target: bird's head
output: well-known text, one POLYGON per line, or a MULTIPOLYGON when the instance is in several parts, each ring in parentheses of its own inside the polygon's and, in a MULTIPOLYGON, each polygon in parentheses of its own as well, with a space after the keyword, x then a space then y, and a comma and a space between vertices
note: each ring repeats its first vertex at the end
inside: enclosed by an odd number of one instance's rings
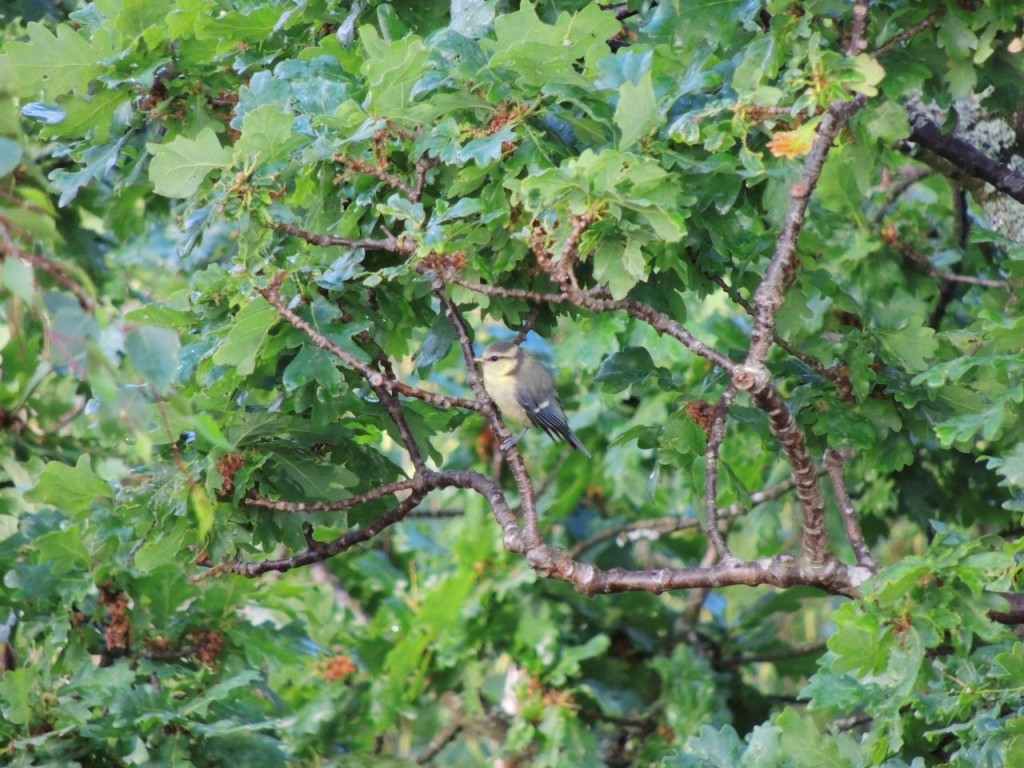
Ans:
POLYGON ((489 346, 480 357, 475 358, 476 362, 480 363, 485 372, 497 376, 506 376, 512 374, 519 365, 524 354, 520 347, 510 342, 498 342, 489 346))

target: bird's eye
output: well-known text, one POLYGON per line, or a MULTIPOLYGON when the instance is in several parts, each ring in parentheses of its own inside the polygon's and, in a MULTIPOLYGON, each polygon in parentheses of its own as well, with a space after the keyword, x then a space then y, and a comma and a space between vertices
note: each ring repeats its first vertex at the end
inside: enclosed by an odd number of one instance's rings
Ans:
POLYGON ((490 361, 495 362, 500 358, 496 355, 491 355, 489 358, 490 361))

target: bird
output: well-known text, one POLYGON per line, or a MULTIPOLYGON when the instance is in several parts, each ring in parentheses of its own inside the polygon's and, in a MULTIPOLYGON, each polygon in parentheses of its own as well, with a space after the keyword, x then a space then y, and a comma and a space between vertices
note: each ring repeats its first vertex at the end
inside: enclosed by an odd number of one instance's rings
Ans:
POLYGON ((539 426, 555 441, 563 438, 575 449, 589 457, 590 453, 570 427, 557 393, 554 378, 541 361, 512 342, 496 342, 487 347, 483 354, 474 360, 482 366, 484 387, 507 420, 527 428, 518 436, 504 440, 501 447, 505 449, 518 442, 532 426, 539 426))

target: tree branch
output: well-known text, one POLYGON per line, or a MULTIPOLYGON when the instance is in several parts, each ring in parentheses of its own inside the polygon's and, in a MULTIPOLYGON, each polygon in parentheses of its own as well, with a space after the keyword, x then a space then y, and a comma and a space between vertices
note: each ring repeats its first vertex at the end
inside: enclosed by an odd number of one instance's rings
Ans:
POLYGON ((463 408, 471 410, 480 410, 480 404, 473 400, 442 395, 417 388, 389 377, 365 363, 333 342, 317 330, 309 323, 289 308, 280 295, 280 288, 288 273, 280 272, 266 288, 256 288, 260 295, 277 310, 280 315, 294 327, 302 332, 318 347, 325 350, 362 375, 373 388, 382 388, 389 392, 396 393, 422 400, 439 408, 463 408))
POLYGON ((304 514, 324 512, 339 512, 391 495, 412 490, 416 487, 419 481, 415 478, 405 480, 374 488, 362 494, 334 502, 320 502, 308 503, 304 502, 276 501, 262 496, 248 495, 243 499, 243 503, 255 507, 293 514, 304 514))
POLYGON ((1024 280, 1011 280, 984 278, 944 271, 932 265, 926 256, 918 252, 904 239, 897 232, 895 226, 888 226, 882 232, 883 241, 898 252, 902 257, 916 265, 930 277, 946 282, 974 285, 987 288, 1011 290, 1024 284, 1024 280))
POLYGON ((57 283, 69 291, 78 301, 83 310, 91 314, 95 311, 95 301, 86 288, 68 274, 66 269, 63 265, 37 254, 31 253, 18 248, 8 228, 9 223, 4 217, 0 215, 0 262, 7 258, 14 257, 26 262, 35 268, 47 274, 57 283))
POLYGON ((804 511, 803 555, 809 566, 815 569, 827 569, 835 567, 836 562, 829 550, 829 539, 824 517, 824 502, 817 480, 817 471, 807 449, 805 440, 785 402, 773 385, 767 368, 745 365, 737 370, 733 380, 739 389, 748 392, 755 405, 766 413, 771 429, 786 453, 804 511))
POLYGON ((388 251, 407 256, 412 254, 415 250, 415 245, 407 238, 402 238, 392 235, 382 239, 364 238, 348 238, 337 236, 313 233, 289 223, 276 222, 268 225, 276 231, 299 238, 310 244, 324 247, 339 246, 354 249, 362 248, 366 249, 388 251))
POLYGON ((307 527, 304 532, 307 542, 307 550, 293 557, 255 562, 237 561, 231 564, 230 571, 250 578, 273 571, 282 572, 324 561, 375 537, 387 528, 401 521, 421 502, 428 492, 429 488, 430 475, 417 475, 417 482, 409 496, 390 511, 382 515, 366 527, 352 531, 329 542, 313 542, 311 534, 311 527, 307 527))
POLYGON ((996 189, 1020 203, 1024 203, 1024 175, 1018 173, 1007 166, 992 159, 971 144, 951 134, 943 134, 940 128, 923 113, 908 107, 910 127, 909 140, 933 152, 967 174, 990 184, 996 189))
MULTIPOLYGON (((663 517, 637 520, 599 532, 573 546, 568 553, 573 559, 577 559, 586 551, 607 540, 621 536, 632 537, 654 538, 680 531, 701 527, 701 522, 698 517, 673 515, 663 517)), ((796 486, 795 481, 790 478, 761 491, 750 494, 751 507, 777 499, 796 486)), ((739 501, 728 506, 717 509, 715 515, 720 524, 744 514, 747 510, 739 501)))
MULTIPOLYGON (((503 444, 513 436, 504 423, 498 410, 484 387, 482 377, 476 367, 475 356, 468 326, 452 300, 448 295, 444 284, 439 276, 435 276, 431 287, 454 326, 462 350, 467 372, 467 379, 477 399, 477 410, 483 414, 499 442, 503 444)), ((529 560, 530 551, 541 543, 535 493, 517 445, 513 443, 504 450, 519 493, 524 526, 521 539, 529 560)))
POLYGON ((729 549, 719 525, 717 514, 717 488, 720 448, 724 439, 729 411, 735 399, 737 391, 734 384, 731 384, 716 404, 705 453, 705 484, 706 532, 719 559, 725 562, 729 562, 735 559, 729 549))
POLYGON ((874 573, 878 572, 878 563, 874 560, 866 543, 859 523, 859 519, 850 497, 842 471, 847 458, 838 451, 830 449, 825 452, 824 464, 830 479, 846 532, 858 564, 874 573))
POLYGON ((460 276, 451 268, 447 268, 438 274, 445 282, 455 284, 483 295, 516 299, 539 303, 557 304, 570 303, 581 308, 601 313, 623 311, 649 325, 657 331, 676 339, 694 353, 729 371, 733 370, 736 364, 726 356, 697 339, 675 320, 645 304, 630 299, 614 300, 608 297, 607 291, 604 287, 588 290, 570 288, 557 293, 549 293, 497 286, 470 281, 460 276))
POLYGON ((791 201, 786 213, 773 256, 763 279, 754 296, 755 321, 751 336, 751 344, 746 361, 747 365, 758 365, 766 359, 775 331, 775 313, 784 301, 786 292, 795 279, 799 262, 797 254, 797 242, 804 220, 811 195, 819 180, 826 159, 834 141, 845 124, 866 102, 866 97, 859 95, 849 101, 835 102, 829 106, 818 125, 817 134, 806 160, 800 178, 790 189, 791 201))

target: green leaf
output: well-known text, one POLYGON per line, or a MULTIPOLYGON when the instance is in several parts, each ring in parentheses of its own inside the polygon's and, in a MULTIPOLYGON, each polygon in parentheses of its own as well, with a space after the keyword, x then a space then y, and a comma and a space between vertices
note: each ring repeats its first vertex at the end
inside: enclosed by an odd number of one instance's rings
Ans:
POLYGON ((79 159, 80 170, 72 171, 57 168, 48 176, 61 193, 58 204, 62 208, 73 202, 81 188, 109 174, 121 157, 121 151, 128 137, 123 137, 119 140, 103 144, 95 145, 84 151, 79 159))
POLYGON ((251 300, 238 314, 227 336, 214 353, 213 360, 217 364, 237 367, 241 375, 251 374, 255 369, 255 362, 270 330, 278 322, 278 315, 275 309, 260 296, 251 300))
POLYGON ((876 57, 865 54, 861 54, 854 58, 855 69, 862 79, 858 82, 852 82, 847 85, 851 90, 869 97, 875 97, 878 92, 877 86, 885 78, 885 71, 876 57))
POLYGON ((742 756, 744 752, 744 743, 732 726, 726 725, 718 729, 708 725, 702 725, 698 734, 690 736, 686 743, 685 756, 680 765, 695 768, 739 768, 742 764, 742 756))
POLYGON ((270 163, 286 156, 304 142, 303 138, 293 134, 292 129, 295 119, 293 115, 284 114, 273 105, 263 105, 247 113, 242 122, 242 136, 234 145, 234 155, 238 165, 248 168, 254 161, 263 164, 270 163))
POLYGON ((54 531, 39 538, 35 543, 40 556, 40 562, 52 562, 54 566, 54 573, 64 573, 73 568, 80 567, 89 563, 89 554, 84 544, 84 532, 77 524, 62 530, 54 531))
POLYGON ((646 277, 647 265, 642 248, 644 237, 627 237, 625 243, 613 242, 605 243, 594 253, 594 274, 599 281, 607 284, 613 298, 617 300, 625 298, 634 287, 646 277))
POLYGON ((35 488, 26 494, 26 498, 34 502, 51 505, 63 510, 74 513, 88 510, 96 499, 114 498, 112 486, 93 472, 89 457, 83 454, 74 467, 55 461, 48 462, 40 474, 35 488))
POLYGON ((876 331, 877 335, 888 355, 896 360, 909 372, 914 373, 927 370, 930 360, 935 354, 938 343, 933 329, 923 325, 915 325, 911 324, 897 331, 876 331))
POLYGON ((8 176, 21 162, 22 158, 22 147, 20 143, 10 138, 0 137, 0 177, 8 176))
POLYGON ((455 326, 445 313, 441 313, 436 316, 422 345, 414 356, 417 368, 422 369, 428 368, 443 359, 450 350, 457 337, 455 326))
POLYGON ((288 365, 282 373, 282 382, 288 389, 293 390, 311 381, 316 381, 331 391, 336 391, 340 383, 340 375, 337 368, 337 359, 325 350, 315 346, 310 342, 302 346, 298 354, 288 365))
POLYGON ((205 541, 213 527, 215 522, 215 507, 202 485, 192 485, 189 495, 189 507, 196 519, 199 541, 205 541))
POLYGON ((859 768, 863 763, 863 759, 853 739, 843 734, 830 735, 827 731, 821 731, 811 717, 801 715, 793 708, 788 708, 774 721, 783 729, 780 738, 782 749, 794 768, 859 768))
POLYGON ((129 332, 125 339, 125 352, 133 367, 152 384, 159 395, 167 394, 177 374, 180 351, 180 344, 177 334, 170 329, 153 326, 142 326, 129 332))
POLYGON ((41 24, 31 21, 27 26, 29 42, 9 42, 6 47, 8 64, 19 93, 32 96, 40 89, 49 100, 74 90, 82 90, 103 71, 102 62, 114 53, 109 34, 104 31, 95 33, 90 41, 81 33, 64 24, 58 25, 55 34, 41 24))
POLYGON ((619 90, 619 98, 614 117, 614 121, 621 131, 619 150, 626 150, 648 135, 661 121, 653 86, 651 71, 643 72, 636 84, 628 81, 622 84, 619 90))
POLYGON ((1024 443, 1018 442, 1008 451, 1000 457, 989 457, 986 466, 1004 477, 1006 484, 1018 488, 1024 488, 1024 443))
POLYGON ((2 285, 8 290, 25 302, 31 303, 35 299, 36 289, 34 271, 28 263, 14 256, 9 256, 2 262, 2 285))
POLYGON ((134 568, 142 573, 148 573, 163 566, 178 564, 178 554, 184 549, 188 525, 184 519, 179 518, 169 530, 165 530, 157 534, 151 534, 152 538, 144 542, 135 554, 133 561, 134 568))
POLYGON ((644 347, 627 347, 605 358, 595 380, 603 385, 606 390, 612 392, 619 392, 646 379, 655 369, 655 364, 649 352, 644 347))
MULTIPOLYGON (((99 90, 86 96, 66 97, 60 101, 66 115, 59 125, 43 130, 45 135, 68 137, 84 137, 91 133, 92 143, 103 145, 107 143, 114 128, 118 126, 118 110, 130 108, 130 95, 119 89, 110 88, 99 90)), ((124 142, 118 141, 115 146, 120 147, 124 142)))
POLYGON ((149 170, 149 176, 156 193, 168 197, 188 197, 195 193, 206 176, 215 171, 229 167, 232 160, 232 151, 221 146, 213 130, 209 128, 203 128, 194 140, 181 136, 166 144, 147 144, 147 148, 153 156, 149 170))
POLYGON ((430 54, 420 38, 411 35, 388 44, 382 42, 374 29, 368 26, 360 28, 360 40, 367 50, 367 58, 362 69, 368 81, 371 105, 376 114, 400 117, 412 103, 414 86, 426 74, 425 66, 430 54))
POLYGON ((32 721, 32 709, 33 701, 36 697, 37 671, 26 668, 5 671, 0 678, 0 711, 6 721, 14 725, 29 725, 32 721))

